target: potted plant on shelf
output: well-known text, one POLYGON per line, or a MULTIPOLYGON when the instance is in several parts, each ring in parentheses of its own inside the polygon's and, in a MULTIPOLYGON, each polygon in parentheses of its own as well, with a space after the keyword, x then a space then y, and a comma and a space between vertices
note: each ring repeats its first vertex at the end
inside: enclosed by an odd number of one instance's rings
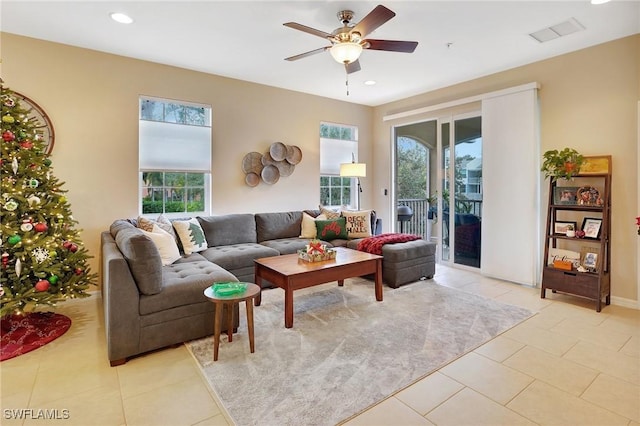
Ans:
POLYGON ((560 179, 565 179, 570 180, 574 176, 578 174, 584 161, 584 157, 574 149, 570 148, 565 148, 561 151, 555 150, 546 151, 543 155, 544 160, 541 170, 545 173, 545 177, 551 177, 553 181, 560 179))

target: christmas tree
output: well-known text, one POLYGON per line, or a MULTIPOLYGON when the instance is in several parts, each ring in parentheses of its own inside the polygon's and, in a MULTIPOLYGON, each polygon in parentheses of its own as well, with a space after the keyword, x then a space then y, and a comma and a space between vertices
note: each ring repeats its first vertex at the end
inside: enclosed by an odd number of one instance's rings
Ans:
POLYGON ((33 117, 29 117, 29 110, 23 108, 14 94, 2 84, 0 96, 1 115, 2 155, 0 159, 1 178, 0 197, 0 273, 0 317, 35 309, 39 305, 52 305, 70 298, 88 297, 87 290, 97 277, 91 272, 87 262, 90 257, 79 239, 79 230, 75 229, 77 222, 73 218, 63 185, 52 173, 51 161, 45 153, 41 135, 37 129, 43 125, 33 117))

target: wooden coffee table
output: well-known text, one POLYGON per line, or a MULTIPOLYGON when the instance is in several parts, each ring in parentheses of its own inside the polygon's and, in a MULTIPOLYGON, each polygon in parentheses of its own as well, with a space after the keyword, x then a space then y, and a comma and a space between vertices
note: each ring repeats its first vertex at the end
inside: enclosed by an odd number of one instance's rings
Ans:
MULTIPOLYGON (((284 316, 286 328, 291 328, 293 324, 293 291, 337 280, 339 286, 343 286, 344 279, 373 274, 375 282, 375 296, 377 301, 383 301, 382 278, 382 256, 340 247, 336 247, 337 254, 336 259, 317 262, 307 262, 299 259, 297 254, 293 254, 255 259, 255 276, 256 284, 261 287, 262 279, 268 280, 285 291, 285 309, 284 316)), ((256 306, 260 306, 261 298, 259 294, 255 301, 256 306)))

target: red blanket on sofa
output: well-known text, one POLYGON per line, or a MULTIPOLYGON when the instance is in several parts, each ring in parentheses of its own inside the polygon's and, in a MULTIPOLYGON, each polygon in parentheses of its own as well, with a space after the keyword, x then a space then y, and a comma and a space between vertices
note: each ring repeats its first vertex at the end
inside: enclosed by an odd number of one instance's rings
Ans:
POLYGON ((379 255, 382 255, 382 248, 385 244, 406 242, 421 239, 421 237, 413 234, 391 233, 386 233, 366 238, 359 242, 358 241, 357 250, 379 255))

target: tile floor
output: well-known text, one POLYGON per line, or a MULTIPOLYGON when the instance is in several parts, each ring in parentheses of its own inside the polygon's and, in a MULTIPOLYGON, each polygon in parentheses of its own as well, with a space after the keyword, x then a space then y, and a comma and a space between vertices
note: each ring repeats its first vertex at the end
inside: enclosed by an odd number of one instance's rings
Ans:
MULTIPOLYGON (((611 305, 596 314, 593 303, 574 297, 548 293, 547 299, 541 299, 538 290, 490 279, 472 272, 439 266, 433 282, 535 310, 538 314, 480 347, 346 422, 347 426, 400 425, 640 425, 640 311, 611 305)), ((192 357, 184 346, 158 351, 131 360, 125 365, 111 368, 107 360, 100 296, 62 303, 56 311, 72 317, 73 327, 62 337, 40 349, 0 364, 2 425, 226 425, 232 423, 211 391, 192 357), (30 417, 37 417, 41 408, 68 419, 15 419, 13 409, 33 409, 30 417)))

